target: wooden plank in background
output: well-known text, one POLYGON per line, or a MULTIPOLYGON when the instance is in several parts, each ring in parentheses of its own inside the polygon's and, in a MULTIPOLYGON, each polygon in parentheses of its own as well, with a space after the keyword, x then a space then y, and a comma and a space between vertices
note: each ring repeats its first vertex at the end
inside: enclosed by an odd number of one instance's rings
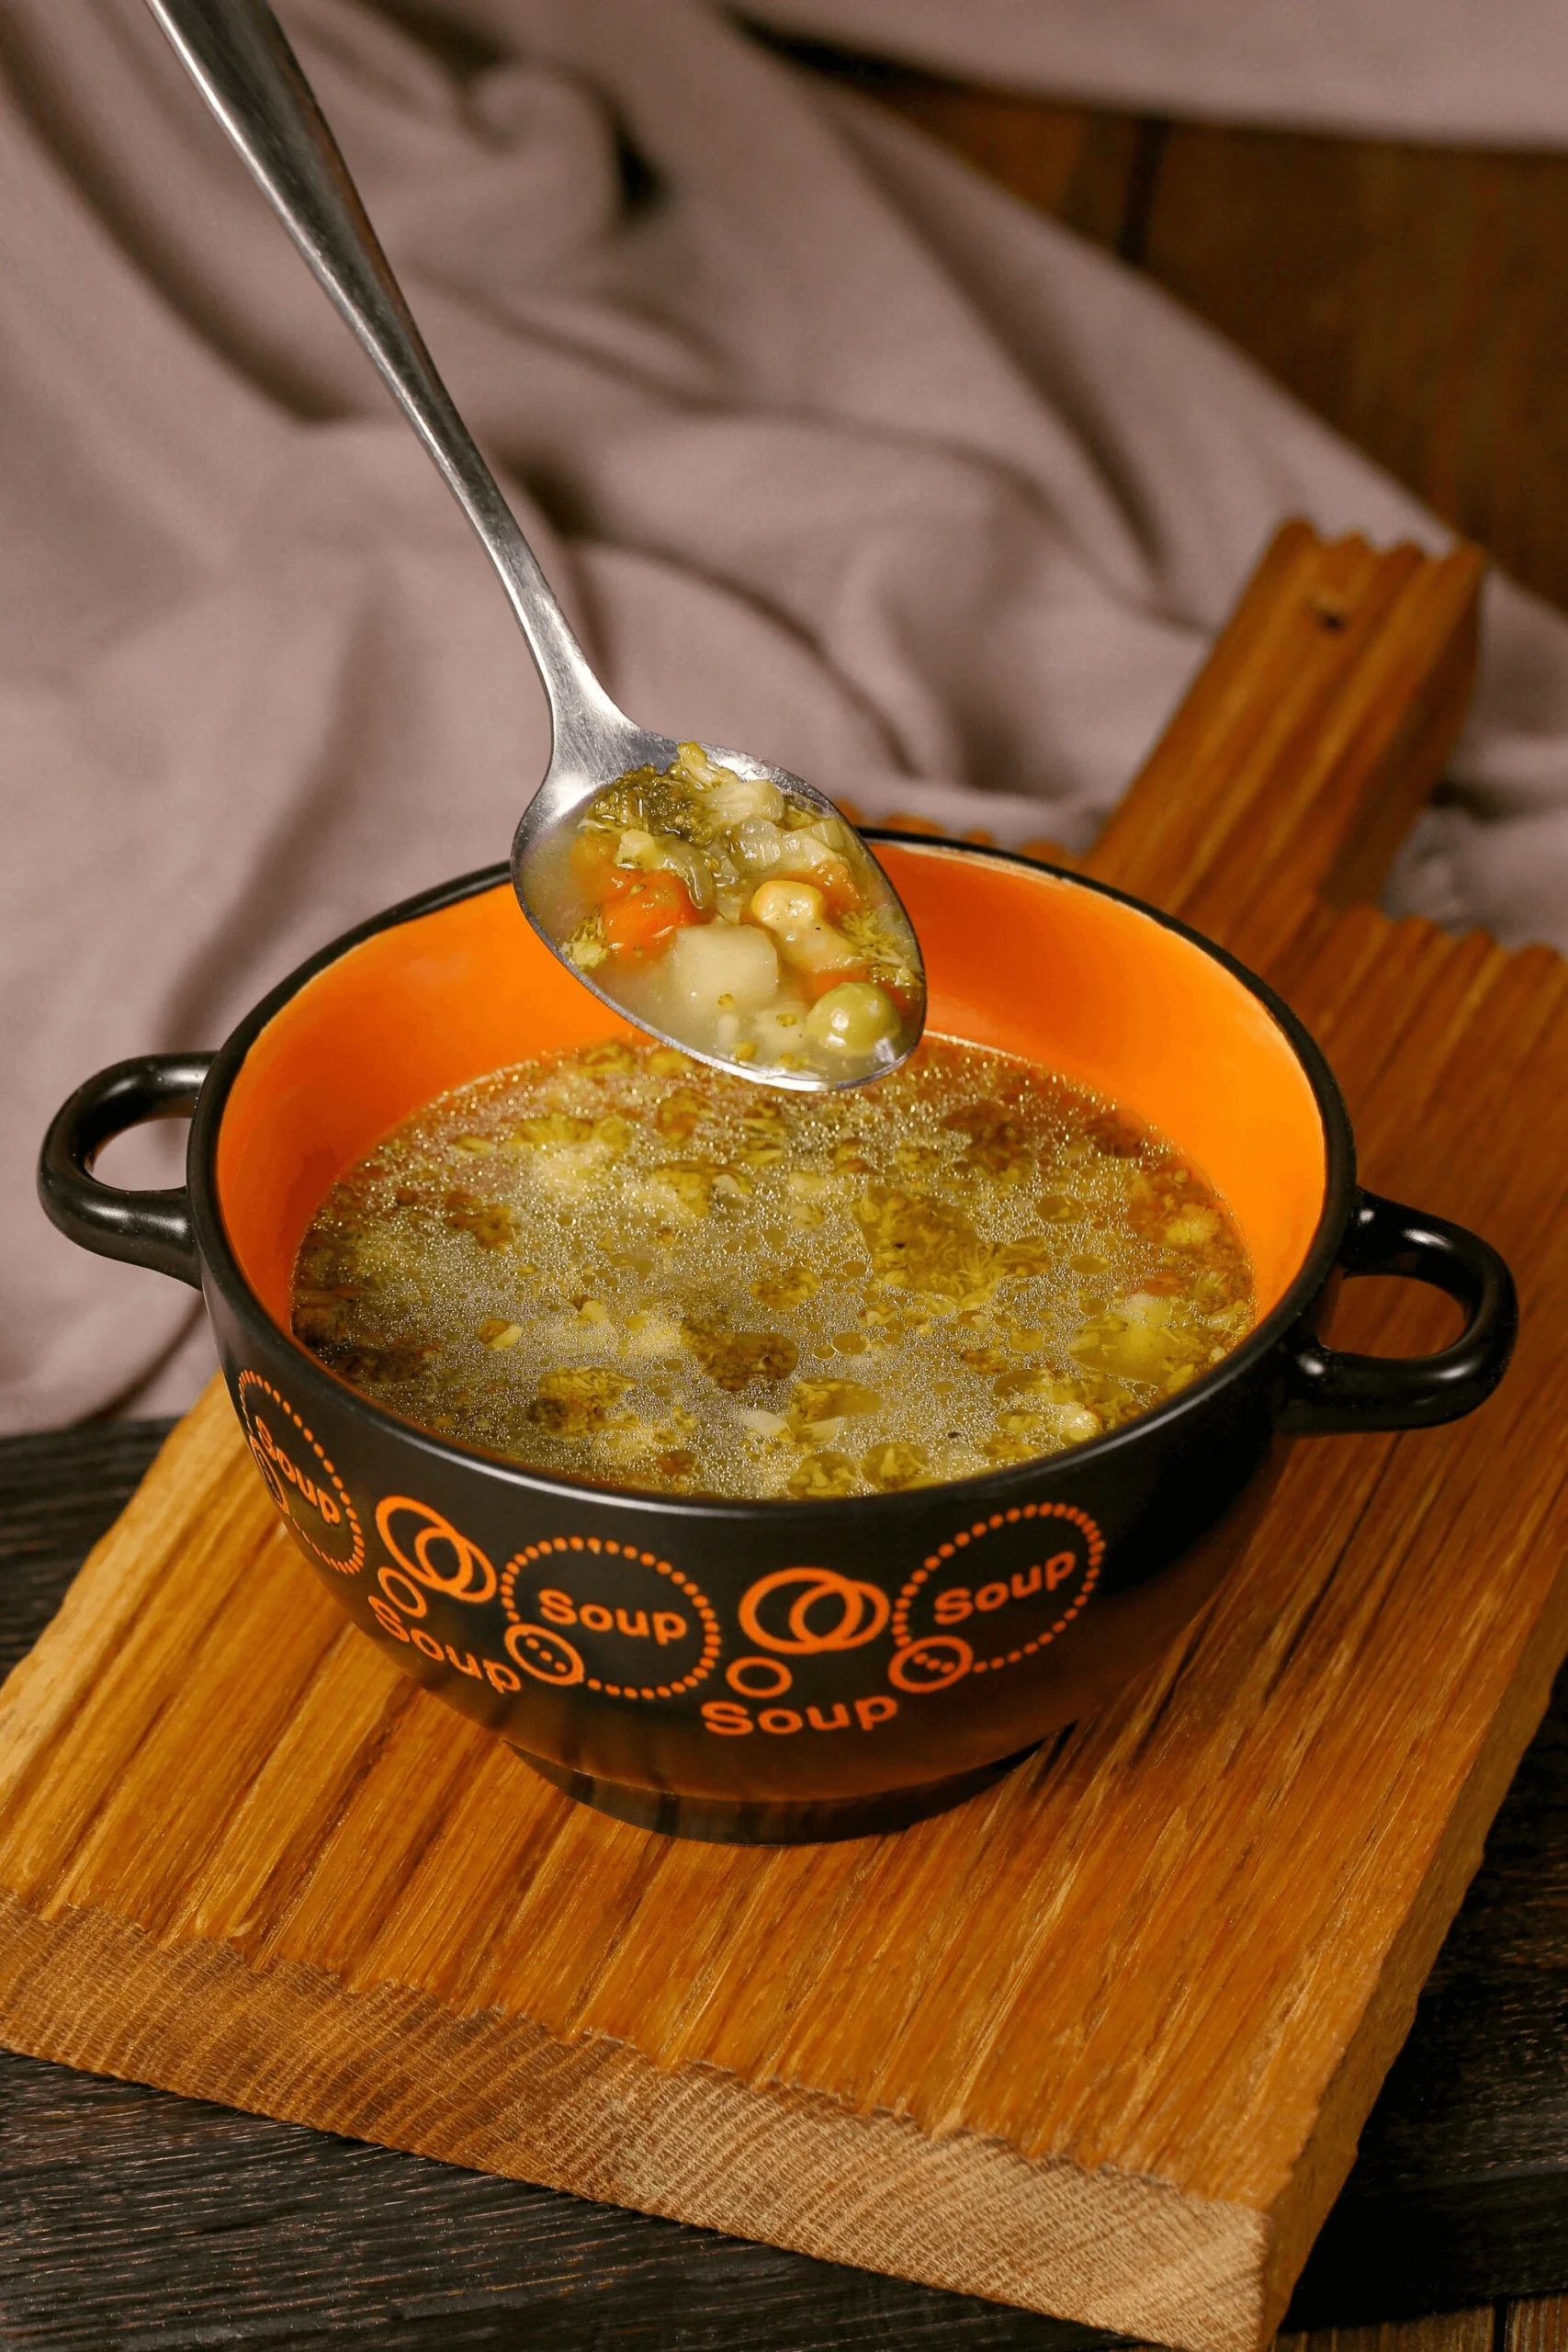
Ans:
POLYGON ((1027 201, 1147 270, 1525 584, 1561 605, 1568 601, 1568 156, 1462 150, 1159 121, 972 87, 863 59, 823 44, 779 43, 789 54, 894 107, 1027 201))
POLYGON ((1339 2329, 1302 2336, 1280 2335, 1278 2352, 1495 2352, 1495 2318, 1491 2308, 1481 2308, 1393 2324, 1339 2329))
POLYGON ((1281 381, 1530 588, 1568 605, 1568 155, 1494 154, 1179 125, 1165 144, 1146 233, 1148 271, 1250 353, 1281 381))

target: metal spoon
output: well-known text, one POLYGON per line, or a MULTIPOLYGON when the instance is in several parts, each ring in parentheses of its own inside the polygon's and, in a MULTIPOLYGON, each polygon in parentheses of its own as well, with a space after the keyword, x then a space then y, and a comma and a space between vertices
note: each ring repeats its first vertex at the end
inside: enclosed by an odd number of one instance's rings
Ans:
MULTIPOLYGON (((872 1058, 817 1048, 816 1066, 795 1068, 726 1051, 722 1039, 695 1043, 668 1020, 640 976, 606 956, 588 971, 564 953, 566 851, 594 797, 637 770, 669 771, 678 757, 676 741, 637 726, 615 704, 592 671, 516 521, 442 383, 309 85, 265 0, 147 0, 152 13, 323 287, 379 370, 496 566, 543 682, 553 720, 552 755, 546 778, 524 812, 513 843, 511 873, 523 910, 547 944, 606 1002, 698 1058, 771 1084, 812 1091, 862 1082, 899 1066, 919 1041, 925 1012, 924 975, 911 926, 883 871, 856 845, 882 900, 879 917, 907 936, 909 972, 900 1028, 872 1058)), ((739 752, 704 744, 708 759, 743 779, 775 786, 790 801, 834 818, 833 803, 798 777, 739 752)))

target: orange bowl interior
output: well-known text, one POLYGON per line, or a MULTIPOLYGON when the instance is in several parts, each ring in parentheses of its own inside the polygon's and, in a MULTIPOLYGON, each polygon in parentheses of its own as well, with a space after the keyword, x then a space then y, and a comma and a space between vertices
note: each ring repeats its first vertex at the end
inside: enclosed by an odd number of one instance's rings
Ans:
MULTIPOLYGON (((1021 1056, 1110 1097, 1172 1141, 1224 1198, 1252 1254, 1259 1317, 1275 1306, 1303 1262, 1323 1208, 1326 1170, 1323 1127, 1309 1081, 1288 1039, 1263 1005, 1210 956, 1139 911, 1056 876, 933 843, 878 846, 923 944, 931 1031, 1021 1056)), ((240 1268, 270 1317, 288 1329, 292 1259, 330 1184, 381 1136, 436 1095, 513 1062, 634 1031, 579 984, 529 929, 507 884, 372 935, 299 989, 255 1040, 236 1077, 220 1126, 217 1167, 220 1208, 240 1268)))

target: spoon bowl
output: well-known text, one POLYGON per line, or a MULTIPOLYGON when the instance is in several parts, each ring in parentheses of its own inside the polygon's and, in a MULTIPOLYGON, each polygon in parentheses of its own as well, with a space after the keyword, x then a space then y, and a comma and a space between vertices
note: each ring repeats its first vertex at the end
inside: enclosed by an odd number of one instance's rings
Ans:
MULTIPOLYGON (((639 1026, 699 1058, 763 1083, 812 1091, 861 1083, 897 1068, 918 1043, 925 1019, 925 980, 915 934, 892 885, 826 797, 788 772, 738 752, 680 743, 640 727, 617 707, 591 666, 516 520, 441 380, 311 90, 266 0, 147 0, 152 12, 327 293, 381 373, 493 561, 536 665, 552 713, 552 756, 545 780, 524 812, 513 846, 512 878, 524 912, 544 941, 593 992, 639 1026), (597 797, 645 769, 664 776, 685 751, 698 750, 732 777, 774 786, 809 829, 811 811, 836 820, 856 847, 857 899, 897 947, 897 1001, 879 986, 880 966, 861 968, 837 936, 836 994, 857 989, 881 1000, 875 1043, 864 1051, 852 1038, 851 1007, 817 1007, 815 983, 834 978, 818 957, 801 985, 780 995, 776 1021, 814 1026, 813 1043, 798 1053, 783 1042, 760 1049, 753 1033, 726 1050, 723 989, 715 996, 715 1018, 671 1024, 659 1012, 682 1009, 676 995, 648 984, 649 973, 607 954, 590 969, 571 953, 570 848, 597 797)), ((752 961, 798 962, 804 935, 784 926, 775 934, 748 908, 752 961)), ((819 907, 808 909, 816 933, 823 933, 819 907)))
MULTIPOLYGON (((667 960, 647 969, 578 964, 571 944, 592 914, 574 875, 572 851, 584 822, 604 792, 640 770, 666 776, 694 747, 628 724, 628 732, 605 742, 608 767, 596 776, 556 760, 518 825, 510 865, 516 896, 533 927, 583 983, 615 1011, 671 1042, 694 1058, 773 1086, 802 1091, 840 1091, 890 1073, 907 1059, 920 1039, 925 1013, 925 978, 918 942, 891 881, 861 843, 860 887, 919 984, 918 998, 887 1004, 888 1025, 862 1049, 812 1041, 803 999, 794 998, 785 1012, 712 1013, 680 1001, 667 960)), ((694 747, 728 778, 771 786, 786 802, 844 824, 832 802, 796 775, 733 749, 705 743, 694 747)))

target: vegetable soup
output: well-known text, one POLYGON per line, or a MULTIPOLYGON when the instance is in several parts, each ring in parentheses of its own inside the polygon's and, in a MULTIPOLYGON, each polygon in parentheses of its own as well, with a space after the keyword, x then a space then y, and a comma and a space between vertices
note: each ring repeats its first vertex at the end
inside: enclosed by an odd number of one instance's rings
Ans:
POLYGON ((890 1070, 917 1039, 923 990, 918 946, 886 878, 851 826, 765 777, 741 776, 688 741, 668 770, 637 769, 596 796, 568 839, 543 853, 529 885, 549 933, 574 966, 637 1019, 704 1053, 739 1063, 787 1086, 816 1089, 857 1082, 890 1070))
POLYGON ((342 1378, 410 1421, 548 1474, 624 1487, 730 1498, 813 1498, 930 1485, 1055 1453, 1112 1429, 1185 1386, 1235 1346, 1254 1319, 1250 1265, 1224 1203, 1160 1136, 1101 1100, 1013 1057, 929 1037, 906 1065, 866 1091, 784 1094, 714 1070, 665 1046, 607 1043, 506 1069, 441 1097, 398 1128, 333 1185, 299 1250, 293 1285, 294 1336, 342 1378))

